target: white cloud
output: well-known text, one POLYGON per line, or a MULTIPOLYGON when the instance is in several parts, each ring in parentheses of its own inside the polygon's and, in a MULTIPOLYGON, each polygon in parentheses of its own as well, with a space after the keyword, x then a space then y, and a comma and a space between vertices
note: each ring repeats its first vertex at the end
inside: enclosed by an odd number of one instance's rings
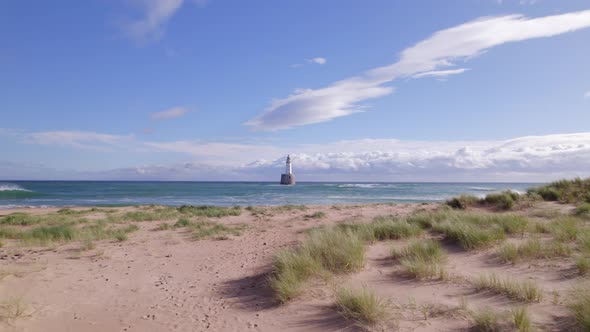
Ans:
POLYGON ((445 77, 451 75, 460 74, 471 69, 466 68, 460 68, 458 69, 443 70, 435 71, 428 71, 419 73, 412 76, 413 78, 434 77, 438 77, 440 78, 445 77))
POLYGON ((369 70, 361 75, 336 82, 326 88, 298 90, 286 98, 274 100, 266 110, 244 124, 260 130, 277 130, 327 121, 362 111, 363 107, 360 102, 390 94, 394 88, 383 86, 399 78, 410 77, 421 73, 445 71, 459 61, 466 61, 483 53, 492 47, 508 43, 536 38, 549 37, 585 28, 590 27, 590 10, 530 19, 520 15, 512 15, 497 17, 485 17, 434 33, 432 36, 401 52, 399 61, 390 65, 369 70))
MULTIPOLYGON (((145 165, 90 174, 79 174, 81 178, 130 179, 243 180, 274 180, 283 168, 285 154, 291 154, 296 174, 300 180, 315 181, 545 181, 565 177, 590 176, 590 132, 584 133, 521 137, 507 140, 479 141, 415 141, 391 139, 366 139, 339 141, 323 144, 284 145, 185 141, 162 142, 140 141, 133 137, 86 132, 42 132, 29 134, 27 143, 64 146, 81 149, 142 151, 156 157, 158 152, 175 153, 189 160, 185 163, 157 165, 145 165)), ((10 175, 7 169, 3 174, 10 175)))
POLYGON ((322 57, 315 57, 313 58, 308 60, 309 62, 322 65, 326 63, 327 61, 328 60, 322 57))
POLYGON ((157 112, 155 112, 151 114, 151 118, 155 120, 164 120, 176 118, 184 116, 184 115, 190 111, 189 109, 182 107, 175 107, 173 108, 167 109, 163 111, 157 112))
POLYGON ((124 27, 127 34, 132 38, 138 41, 155 40, 159 39, 163 35, 165 24, 181 7, 184 1, 185 0, 137 0, 133 3, 137 5, 142 13, 142 17, 134 21, 127 23, 124 27))

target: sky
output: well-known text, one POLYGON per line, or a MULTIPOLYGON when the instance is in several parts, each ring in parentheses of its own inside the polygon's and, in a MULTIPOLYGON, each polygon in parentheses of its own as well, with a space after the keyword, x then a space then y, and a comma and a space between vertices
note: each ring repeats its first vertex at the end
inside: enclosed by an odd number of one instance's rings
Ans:
POLYGON ((279 181, 287 153, 291 155, 297 181, 401 181, 542 182, 563 178, 590 176, 590 3, 586 0, 473 0, 455 1, 325 0, 321 1, 159 0, 79 0, 47 1, 18 0, 0 2, 0 180, 180 180, 279 181))

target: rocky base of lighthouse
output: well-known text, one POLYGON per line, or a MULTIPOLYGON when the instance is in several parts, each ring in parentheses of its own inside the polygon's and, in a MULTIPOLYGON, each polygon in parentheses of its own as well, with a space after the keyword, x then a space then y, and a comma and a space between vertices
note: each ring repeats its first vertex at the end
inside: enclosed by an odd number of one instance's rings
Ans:
POLYGON ((295 183, 295 178, 293 174, 282 174, 280 184, 283 185, 294 185, 295 183))

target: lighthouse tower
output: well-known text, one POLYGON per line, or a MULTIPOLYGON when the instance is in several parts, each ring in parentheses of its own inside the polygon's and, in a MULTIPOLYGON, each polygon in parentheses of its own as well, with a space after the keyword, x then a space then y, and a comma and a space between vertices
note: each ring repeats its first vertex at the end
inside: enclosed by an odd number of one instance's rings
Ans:
POLYGON ((294 176, 292 172, 292 168, 290 155, 288 155, 286 161, 286 166, 285 173, 281 175, 281 179, 280 184, 283 185, 293 185, 295 184, 295 180, 294 176))

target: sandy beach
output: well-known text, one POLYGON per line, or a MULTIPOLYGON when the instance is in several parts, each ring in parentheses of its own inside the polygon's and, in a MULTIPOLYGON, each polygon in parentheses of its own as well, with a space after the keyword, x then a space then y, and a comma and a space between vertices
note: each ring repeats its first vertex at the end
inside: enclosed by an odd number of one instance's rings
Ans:
MULTIPOLYGON (((441 204, 372 204, 363 205, 268 207, 241 209, 239 215, 205 218, 234 230, 221 235, 196 237, 187 229, 173 227, 178 218, 168 220, 132 221, 139 228, 122 241, 111 239, 93 241, 90 245, 77 241, 39 246, 4 239, 0 254, 0 292, 6 310, 0 328, 4 331, 333 331, 371 330, 376 331, 445 331, 468 330, 473 323, 467 311, 489 307, 499 310, 522 307, 525 303, 500 294, 477 290, 469 280, 483 273, 494 273, 503 277, 534 281, 542 288, 544 296, 540 301, 527 304, 528 311, 535 325, 549 331, 566 329, 572 321, 564 303, 567 292, 583 278, 574 273, 573 258, 536 260, 513 264, 500 263, 495 254, 497 247, 468 251, 443 241, 443 246, 448 255, 446 270, 451 277, 445 280, 416 280, 401 274, 399 263, 391 258, 391 247, 401 248, 412 239, 377 241, 366 244, 364 267, 357 272, 310 279, 301 295, 286 303, 280 303, 267 282, 272 269, 273 256, 280 250, 295 247, 307 237, 311 228, 346 223, 368 223, 380 216, 402 217, 421 211, 443 210, 441 204), (385 303, 388 314, 377 323, 368 325, 343 317, 334 305, 335 290, 343 286, 354 288, 365 287, 374 291, 385 303), (19 312, 10 316, 10 310, 19 312)), ((546 216, 570 213, 574 206, 542 202, 532 207, 509 213, 528 216, 531 221, 545 222, 546 216)), ((77 211, 88 220, 104 218, 106 214, 117 214, 157 209, 157 207, 128 207, 109 209, 71 208, 67 212, 77 211)), ((0 210, 3 216, 21 212, 31 215, 59 214, 57 209, 0 210)), ((523 242, 523 234, 509 236, 506 241, 516 243, 523 242)))

